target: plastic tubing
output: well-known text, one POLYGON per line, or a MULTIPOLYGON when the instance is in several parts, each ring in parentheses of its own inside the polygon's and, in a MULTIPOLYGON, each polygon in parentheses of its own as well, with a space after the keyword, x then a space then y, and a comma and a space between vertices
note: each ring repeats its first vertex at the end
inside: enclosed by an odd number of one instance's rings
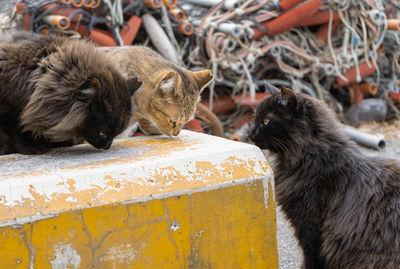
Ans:
POLYGON ((219 31, 225 33, 226 33, 235 37, 240 37, 244 32, 243 28, 242 28, 238 25, 234 23, 221 23, 216 27, 217 31, 219 31))
POLYGON ((350 85, 350 88, 352 91, 353 92, 352 101, 353 104, 361 104, 363 100, 364 100, 362 91, 360 85, 357 83, 355 82, 350 85))
MULTIPOLYGON (((59 6, 55 3, 51 3, 53 4, 46 5, 41 8, 41 12, 45 12, 51 15, 59 15, 63 16, 68 17, 73 13, 77 11, 83 11, 82 9, 69 7, 68 8, 62 7, 57 7, 59 6)), ((76 15, 71 18, 69 18, 69 20, 71 23, 75 23, 80 20, 83 16, 83 14, 81 13, 77 13, 76 15)))
POLYGON ((85 1, 86 0, 71 0, 71 4, 75 7, 82 7, 84 5, 85 1))
POLYGON ((376 95, 378 92, 378 88, 377 84, 373 83, 364 83, 360 84, 360 87, 363 93, 372 95, 376 95))
MULTIPOLYGON (((357 78, 357 70, 355 66, 351 68, 348 71, 343 74, 342 74, 347 80, 347 81, 341 78, 342 77, 337 77, 333 86, 337 88, 337 87, 341 87, 346 86, 354 82, 356 82, 357 78)), ((368 62, 371 67, 369 67, 367 62, 362 62, 364 63, 359 64, 359 67, 360 75, 362 78, 370 75, 376 71, 376 67, 372 60, 368 62)))
POLYGON ((398 93, 394 92, 389 92, 390 97, 397 103, 400 103, 400 93, 396 92, 398 93))
POLYGON ((95 1, 96 0, 84 0, 83 2, 83 6, 89 8, 91 8, 93 5, 95 1))
MULTIPOLYGON (((159 8, 163 5, 162 4, 161 0, 146 0, 145 3, 147 7, 152 8, 159 8)), ((99 1, 101 0, 96 0, 99 1)))
POLYGON ((278 5, 280 9, 280 10, 285 11, 293 7, 303 1, 305 0, 280 0, 278 5))
POLYGON ((78 31, 81 35, 86 36, 93 40, 95 42, 102 46, 117 46, 117 44, 112 35, 108 32, 101 29, 95 28, 93 27, 92 31, 90 33, 88 30, 86 25, 80 24, 71 24, 70 28, 69 29, 78 31))
POLYGON ((165 6, 169 9, 171 9, 177 6, 177 2, 179 1, 175 0, 163 0, 163 2, 164 6, 165 6))
POLYGON ((343 129, 344 133, 356 142, 362 145, 376 149, 381 149, 385 148, 386 144, 384 138, 366 133, 358 130, 350 126, 344 126, 343 129))
POLYGON ((177 27, 177 29, 181 34, 186 35, 192 35, 194 32, 194 28, 193 24, 192 24, 188 22, 186 22, 179 24, 177 27))
POLYGON ((195 118, 189 121, 185 124, 185 127, 189 130, 201 133, 204 133, 200 120, 199 120, 195 118))
MULTIPOLYGON (((329 28, 329 23, 327 23, 322 25, 317 29, 317 30, 315 34, 316 37, 319 42, 323 45, 325 44, 328 38, 329 28)), ((340 18, 339 20, 333 20, 332 23, 332 28, 331 33, 334 33, 337 28, 340 24, 341 22, 340 18)))
MULTIPOLYGON (((184 2, 190 3, 196 5, 198 5, 206 7, 213 7, 220 3, 222 1, 220 0, 184 0, 184 2)), ((225 0, 225 2, 223 4, 223 8, 226 9, 234 9, 239 7, 240 5, 237 0, 225 0)))
POLYGON ((131 45, 133 42, 138 32, 142 22, 142 20, 140 17, 133 15, 135 16, 130 17, 126 25, 123 26, 120 32, 120 35, 123 41, 123 44, 126 45, 131 45))
POLYGON ((389 30, 396 30, 400 31, 400 19, 388 19, 387 22, 387 26, 389 30))
POLYGON ((93 28, 88 37, 99 44, 99 45, 106 46, 117 46, 117 44, 113 37, 110 33, 100 29, 94 28, 93 28))
POLYGON ((91 7, 91 8, 95 9, 99 7, 101 3, 101 0, 93 0, 91 7))
POLYGON ((200 120, 207 124, 210 128, 213 135, 221 137, 224 137, 224 132, 222 124, 217 116, 210 110, 206 106, 201 103, 197 103, 196 108, 195 117, 200 120))
POLYGON ((243 96, 241 94, 239 95, 234 96, 234 103, 243 107, 246 107, 250 109, 256 109, 263 100, 271 94, 265 93, 256 93, 254 100, 253 101, 249 93, 243 96))
POLYGON ((22 15, 22 25, 19 26, 21 26, 26 30, 31 30, 30 27, 31 16, 27 7, 27 3, 23 2, 16 2, 16 13, 22 15))
MULTIPOLYGON (((217 99, 213 99, 213 104, 212 111, 215 113, 219 114, 223 114, 227 113, 232 110, 236 108, 236 105, 230 95, 219 95, 217 99)), ((210 102, 208 99, 206 99, 201 101, 201 103, 207 107, 208 109, 210 102)))
POLYGON ((43 21, 48 24, 51 25, 55 25, 57 28, 62 29, 64 30, 69 28, 70 26, 70 22, 68 18, 64 16, 60 15, 48 15, 43 17, 43 21))
MULTIPOLYGON (((304 26, 310 26, 324 24, 328 23, 330 18, 329 10, 320 10, 310 16, 307 17, 302 20, 299 25, 304 26)), ((341 20, 337 11, 333 11, 332 13, 332 17, 334 21, 341 20)))
POLYGON ((144 27, 150 39, 157 50, 160 54, 172 62, 177 63, 178 61, 178 57, 175 50, 170 41, 168 37, 162 28, 154 17, 148 13, 145 13, 142 17, 144 27))
POLYGON ((318 11, 318 9, 323 5, 322 0, 309 0, 287 11, 278 17, 260 25, 268 30, 266 31, 262 30, 257 27, 253 28, 254 32, 251 38, 254 39, 258 39, 266 35, 270 37, 280 33, 288 30, 298 25, 306 18, 318 11))
POLYGON ((185 20, 186 16, 185 12, 182 9, 178 8, 173 8, 169 10, 169 11, 173 17, 174 17, 176 21, 181 22, 184 20, 185 20))

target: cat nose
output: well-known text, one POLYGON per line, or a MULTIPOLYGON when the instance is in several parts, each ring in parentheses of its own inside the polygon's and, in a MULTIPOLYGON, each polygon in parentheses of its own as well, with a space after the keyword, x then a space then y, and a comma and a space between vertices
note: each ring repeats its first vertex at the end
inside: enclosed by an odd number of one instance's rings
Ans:
POLYGON ((180 130, 173 130, 172 136, 173 135, 174 136, 178 136, 180 132, 180 130))
POLYGON ((113 139, 108 139, 102 148, 106 150, 110 148, 113 141, 113 139))

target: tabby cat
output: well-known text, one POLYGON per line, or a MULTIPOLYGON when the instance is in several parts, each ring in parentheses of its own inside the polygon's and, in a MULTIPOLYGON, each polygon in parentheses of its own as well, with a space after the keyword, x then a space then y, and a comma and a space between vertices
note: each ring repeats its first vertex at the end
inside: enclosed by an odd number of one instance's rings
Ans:
MULTIPOLYGON (((107 48, 101 48, 111 56, 119 66, 123 75, 127 78, 137 75, 142 84, 141 88, 133 95, 132 101, 133 105, 136 110, 130 120, 129 126, 132 127, 138 122, 142 130, 147 134, 164 134, 170 136, 177 136, 185 124, 192 119, 196 109, 196 105, 200 99, 200 93, 211 81, 213 77, 210 70, 190 71, 179 66, 165 59, 156 52, 143 46, 128 46, 130 47, 107 48)), ((130 137, 133 128, 128 128, 120 137, 130 137)))
POLYGON ((105 149, 109 148, 115 136, 122 132, 127 125, 131 112, 131 95, 141 85, 134 76, 129 80, 124 79, 106 55, 96 50, 94 45, 87 41, 81 40, 71 40, 63 37, 45 36, 22 32, 15 32, 4 37, 0 41, 0 154, 18 153, 31 154, 43 153, 55 147, 73 145, 85 140, 97 148, 105 149))
POLYGON ((308 96, 283 88, 279 90, 268 84, 272 93, 257 109, 255 121, 250 133, 250 139, 262 149, 267 149, 276 154, 276 162, 273 166, 277 200, 295 229, 295 234, 303 250, 304 258, 303 268, 376 269, 391 269, 400 268, 400 162, 396 160, 383 159, 363 155, 342 131, 341 127, 325 104, 308 96))

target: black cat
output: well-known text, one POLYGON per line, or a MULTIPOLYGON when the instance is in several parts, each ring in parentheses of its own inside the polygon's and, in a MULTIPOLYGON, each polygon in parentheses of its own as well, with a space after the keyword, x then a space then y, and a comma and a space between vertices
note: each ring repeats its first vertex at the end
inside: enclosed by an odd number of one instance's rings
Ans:
POLYGON ((92 43, 84 40, 73 40, 63 37, 45 36, 22 32, 16 32, 1 38, 0 43, 0 154, 19 153, 30 154, 43 153, 55 147, 74 145, 85 140, 97 148, 109 149, 114 137, 123 131, 127 124, 131 114, 131 95, 140 85, 136 78, 129 80, 124 79, 117 69, 105 55, 98 51, 92 43))
POLYGON ((269 84, 267 84, 272 94, 258 107, 254 125, 251 130, 250 139, 262 149, 267 149, 276 154, 276 162, 273 166, 277 201, 294 227, 296 236, 303 250, 304 258, 303 268, 374 269, 390 269, 400 268, 400 162, 396 160, 386 160, 363 155, 342 131, 340 125, 325 104, 311 97, 283 88, 279 90, 269 84))

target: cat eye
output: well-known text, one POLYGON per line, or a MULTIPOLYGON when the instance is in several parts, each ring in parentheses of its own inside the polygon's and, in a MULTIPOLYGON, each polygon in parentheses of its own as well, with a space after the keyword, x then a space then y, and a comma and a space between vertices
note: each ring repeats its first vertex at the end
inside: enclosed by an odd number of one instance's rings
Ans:
POLYGON ((269 119, 264 119, 264 125, 266 125, 271 121, 269 119))
POLYGON ((176 122, 171 120, 170 119, 170 123, 173 125, 174 129, 176 126, 176 122))

